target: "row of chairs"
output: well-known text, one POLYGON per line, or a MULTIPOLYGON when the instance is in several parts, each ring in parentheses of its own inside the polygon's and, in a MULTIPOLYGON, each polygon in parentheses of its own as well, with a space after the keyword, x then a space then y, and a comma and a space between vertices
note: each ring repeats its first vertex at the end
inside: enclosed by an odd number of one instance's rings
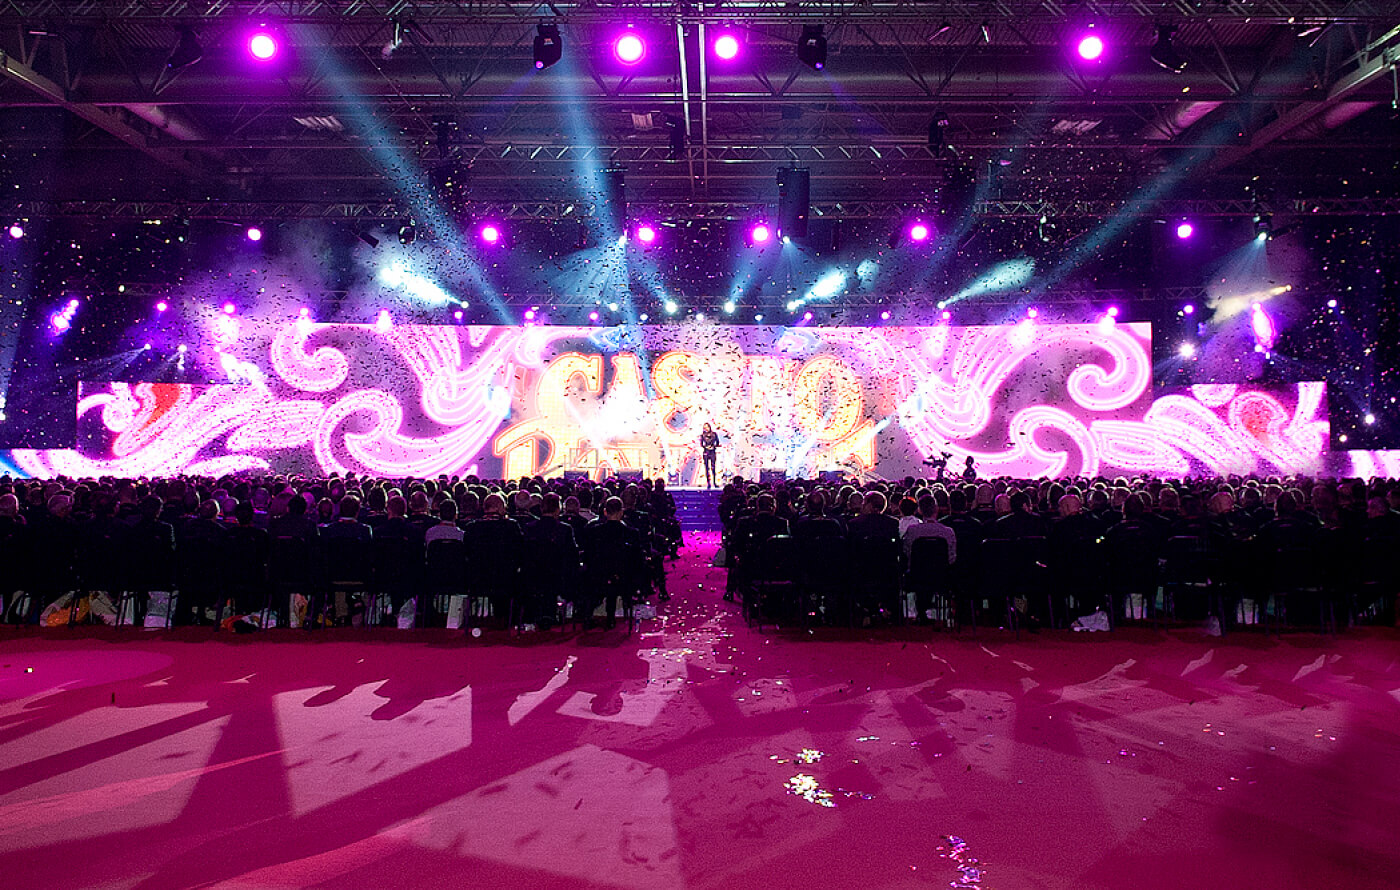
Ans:
POLYGON ((931 610, 943 625, 975 629, 979 615, 1001 619, 1018 633, 1024 614, 1055 628, 1068 626, 1076 615, 1103 610, 1111 627, 1134 617, 1154 623, 1186 613, 1215 616, 1225 631, 1245 603, 1253 602, 1260 623, 1278 630, 1289 621, 1290 602, 1317 606, 1317 626, 1324 632, 1337 629, 1339 609, 1350 624, 1364 613, 1389 614, 1400 586, 1399 542, 1326 533, 1314 537, 1306 547, 1267 547, 1257 541, 1233 542, 1227 550, 1214 549, 1200 536, 1177 536, 1164 539, 1127 536, 1110 545, 1096 538, 1051 542, 1042 537, 959 542, 958 562, 948 565, 946 541, 933 537, 916 540, 906 561, 898 540, 776 537, 738 545, 734 568, 749 621, 822 619, 853 625, 861 616, 903 621, 905 592, 913 594, 919 616, 931 610))
MULTIPOLYGON (((240 614, 272 615, 280 624, 289 620, 291 596, 299 593, 309 600, 304 626, 347 620, 351 604, 360 604, 371 621, 384 613, 387 599, 391 616, 410 601, 415 601, 415 627, 443 625, 450 596, 468 597, 465 624, 488 610, 513 627, 529 616, 552 617, 558 598, 575 603, 574 617, 611 597, 620 599, 631 630, 634 604, 647 592, 651 576, 646 556, 635 548, 616 548, 581 565, 576 556, 542 542, 474 548, 453 539, 436 540, 426 546, 400 538, 375 538, 367 544, 349 539, 323 538, 312 544, 298 537, 272 538, 264 544, 253 537, 232 534, 221 540, 190 538, 178 546, 144 546, 127 535, 121 541, 85 540, 68 565, 47 572, 13 573, 0 586, 5 594, 30 591, 25 609, 8 609, 10 621, 32 620, 38 609, 70 590, 108 593, 116 603, 118 619, 137 610, 124 607, 129 599, 143 602, 151 591, 170 591, 166 624, 205 620, 208 612, 218 628, 228 607, 240 614)), ((0 565, 15 566, 34 555, 5 552, 0 542, 0 565)), ((75 596, 69 622, 77 620, 79 598, 75 596)))

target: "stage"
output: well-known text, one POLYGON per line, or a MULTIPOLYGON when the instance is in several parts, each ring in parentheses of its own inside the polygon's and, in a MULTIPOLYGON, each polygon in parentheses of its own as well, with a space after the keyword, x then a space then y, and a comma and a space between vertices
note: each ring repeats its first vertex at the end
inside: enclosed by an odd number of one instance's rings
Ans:
POLYGON ((674 569, 671 602, 629 638, 621 630, 465 638, 445 631, 287 631, 210 639, 210 631, 4 630, 0 677, 0 834, 11 888, 570 887, 672 888, 945 887, 978 877, 983 888, 1350 888, 1400 887, 1400 662, 1396 631, 1371 629, 1329 638, 1303 632, 1272 638, 1249 632, 1211 639, 1194 628, 1021 636, 984 628, 975 639, 914 628, 804 632, 747 629, 736 607, 721 600, 723 572, 707 567, 715 536, 700 534, 674 569))

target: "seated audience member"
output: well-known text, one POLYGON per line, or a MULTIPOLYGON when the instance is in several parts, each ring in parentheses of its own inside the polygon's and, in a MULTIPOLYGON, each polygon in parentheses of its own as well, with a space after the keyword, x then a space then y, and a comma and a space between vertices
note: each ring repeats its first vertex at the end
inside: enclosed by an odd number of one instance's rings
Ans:
POLYGON ((574 583, 580 560, 576 537, 572 526, 561 519, 561 503, 558 493, 550 492, 541 499, 540 518, 524 531, 527 550, 527 576, 534 583, 527 593, 524 621, 546 628, 557 620, 557 598, 561 597, 570 600, 576 595, 574 583))
POLYGON ((576 601, 586 627, 591 626, 593 615, 601 601, 605 608, 607 628, 615 625, 618 596, 631 598, 639 591, 644 580, 643 545, 639 532, 623 523, 624 508, 621 498, 613 496, 606 499, 603 505, 603 516, 590 524, 586 530, 582 549, 588 579, 576 601))
POLYGON ((820 490, 814 490, 807 496, 805 513, 792 526, 793 537, 803 540, 819 538, 840 538, 844 533, 841 524, 826 515, 826 495, 820 490))
POLYGON ((462 541, 464 537, 464 532, 458 525, 458 515, 456 502, 450 499, 444 499, 438 510, 439 522, 426 530, 423 538, 425 545, 429 545, 438 540, 449 540, 462 541))
POLYGON ((358 498, 347 494, 340 501, 337 518, 321 527, 320 533, 322 538, 327 540, 346 539, 368 543, 372 537, 372 531, 369 526, 359 521, 358 516, 361 506, 358 498))
POLYGON ((907 559, 916 540, 926 537, 936 537, 944 539, 948 546, 948 564, 955 564, 957 557, 957 538, 954 530, 938 520, 937 502, 933 496, 926 495, 917 502, 920 521, 908 527, 902 534, 905 555, 907 559))
POLYGON ((900 536, 898 519, 886 513, 887 501, 884 495, 878 491, 872 491, 865 494, 861 502, 861 512, 847 522, 847 537, 853 540, 859 539, 888 538, 898 540, 900 536))
POLYGON ((268 531, 273 538, 297 538, 309 543, 319 537, 319 528, 315 521, 307 515, 308 505, 306 499, 299 494, 293 494, 286 503, 286 514, 270 518, 268 531))

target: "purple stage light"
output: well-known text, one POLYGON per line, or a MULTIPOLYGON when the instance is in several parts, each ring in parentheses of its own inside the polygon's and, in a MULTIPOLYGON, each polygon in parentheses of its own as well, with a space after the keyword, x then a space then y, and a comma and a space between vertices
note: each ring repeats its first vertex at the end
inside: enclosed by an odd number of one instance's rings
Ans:
POLYGON ((148 351, 153 348, 153 344, 148 341, 143 345, 143 349, 148 351))
POLYGON ((590 321, 596 323, 599 319, 599 313, 596 311, 592 311, 588 316, 590 321))
POLYGON ((62 332, 69 330, 71 323, 67 315, 60 313, 55 313, 50 317, 51 325, 55 331, 62 332))
POLYGON ((941 320, 946 322, 951 320, 951 312, 946 310, 941 313, 941 320))
POLYGON ((887 311, 882 311, 880 316, 881 320, 886 321, 890 320, 891 316, 890 312, 886 310, 887 311))
POLYGON ((375 328, 378 333, 384 334, 389 332, 393 326, 392 318, 388 310, 380 309, 376 318, 375 328))
POLYGON ((1194 226, 1189 221, 1183 221, 1176 226, 1176 235, 1179 239, 1184 240, 1190 239, 1194 234, 1194 226))
POLYGON ((163 300, 159 300, 155 305, 155 312, 162 313, 168 310, 169 306, 167 302, 163 300))
POLYGON ((909 239, 914 242, 922 242, 928 239, 930 235, 930 228, 925 222, 917 221, 912 224, 908 231, 909 239))
POLYGON ((454 311, 453 316, 455 321, 460 321, 464 318, 464 314, 462 310, 459 309, 454 311))
POLYGON ((267 30, 258 30, 250 36, 247 45, 249 53, 258 61, 267 62, 276 57, 280 48, 276 37, 267 30))
POLYGON ((1256 340, 1256 346, 1267 352, 1272 349, 1276 338, 1276 329, 1272 320, 1260 304, 1255 303, 1252 310, 1251 326, 1256 340))
POLYGON ((1114 306, 1110 306, 1107 310, 1107 316, 1116 319, 1119 315, 1119 311, 1118 307, 1114 306))
POLYGON ((725 33, 717 37, 713 45, 715 54, 719 59, 727 61, 735 59, 739 53, 740 47, 738 39, 733 34, 725 33))
POLYGON ((811 321, 813 318, 813 313, 809 311, 805 312, 803 317, 804 321, 811 321))
POLYGON ((528 310, 526 310, 523 317, 526 322, 533 322, 536 317, 536 312, 533 308, 528 310))
POLYGON ((499 243, 501 238, 501 230, 498 225, 491 223, 485 223, 480 230, 480 237, 483 242, 493 245, 499 243))
POLYGON ((628 31, 619 36, 614 42, 613 49, 615 57, 624 64, 631 65, 640 62, 645 55, 646 49, 645 44, 641 37, 632 31, 628 31))
POLYGON ((230 302, 226 302, 222 307, 222 311, 227 315, 232 315, 236 313, 237 309, 234 303, 230 302))
POLYGON ((643 223, 637 229, 637 237, 640 242, 648 245, 654 243, 658 234, 656 228, 649 224, 643 223))
POLYGON ((311 311, 309 307, 301 307, 299 310, 299 317, 304 318, 309 318, 311 311))
POLYGON ((15 223, 8 228, 8 233, 11 238, 16 240, 24 237, 25 231, 21 224, 15 223))
POLYGON ((1027 316, 1033 319, 1038 317, 1038 310, 1034 307, 1029 307, 1027 310, 1027 316))
POLYGON ((254 242, 258 242, 262 240, 263 236, 262 230, 258 227, 254 226, 249 226, 245 233, 248 240, 254 242))
POLYGON ((757 223, 750 230, 750 238, 754 244, 762 244, 767 242, 771 236, 771 231, 766 223, 757 223))
POLYGON ((1183 314, 1190 315, 1194 314, 1195 310, 1194 304, 1186 304, 1182 310, 1183 314))
POLYGON ((1095 61, 1101 58, 1105 49, 1104 40, 1095 34, 1088 34, 1080 38, 1077 44, 1077 53, 1084 61, 1095 61))

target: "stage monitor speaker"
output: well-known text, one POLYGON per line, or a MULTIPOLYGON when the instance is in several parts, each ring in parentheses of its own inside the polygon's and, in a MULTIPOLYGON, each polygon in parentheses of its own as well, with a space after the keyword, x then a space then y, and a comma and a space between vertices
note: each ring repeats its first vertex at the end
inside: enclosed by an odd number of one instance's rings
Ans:
POLYGON ((761 469, 759 475, 759 480, 761 484, 768 485, 774 485, 784 483, 787 477, 786 471, 781 469, 761 469))
POLYGON ((588 471, 582 470, 564 470, 563 475, 564 481, 575 482, 586 481, 589 477, 588 471))
POLYGON ((838 470, 824 470, 819 472, 819 480, 824 483, 840 484, 845 481, 845 476, 843 472, 838 470))
POLYGON ((620 469, 614 472, 615 479, 622 481, 640 482, 643 478, 643 471, 640 469, 620 469))

